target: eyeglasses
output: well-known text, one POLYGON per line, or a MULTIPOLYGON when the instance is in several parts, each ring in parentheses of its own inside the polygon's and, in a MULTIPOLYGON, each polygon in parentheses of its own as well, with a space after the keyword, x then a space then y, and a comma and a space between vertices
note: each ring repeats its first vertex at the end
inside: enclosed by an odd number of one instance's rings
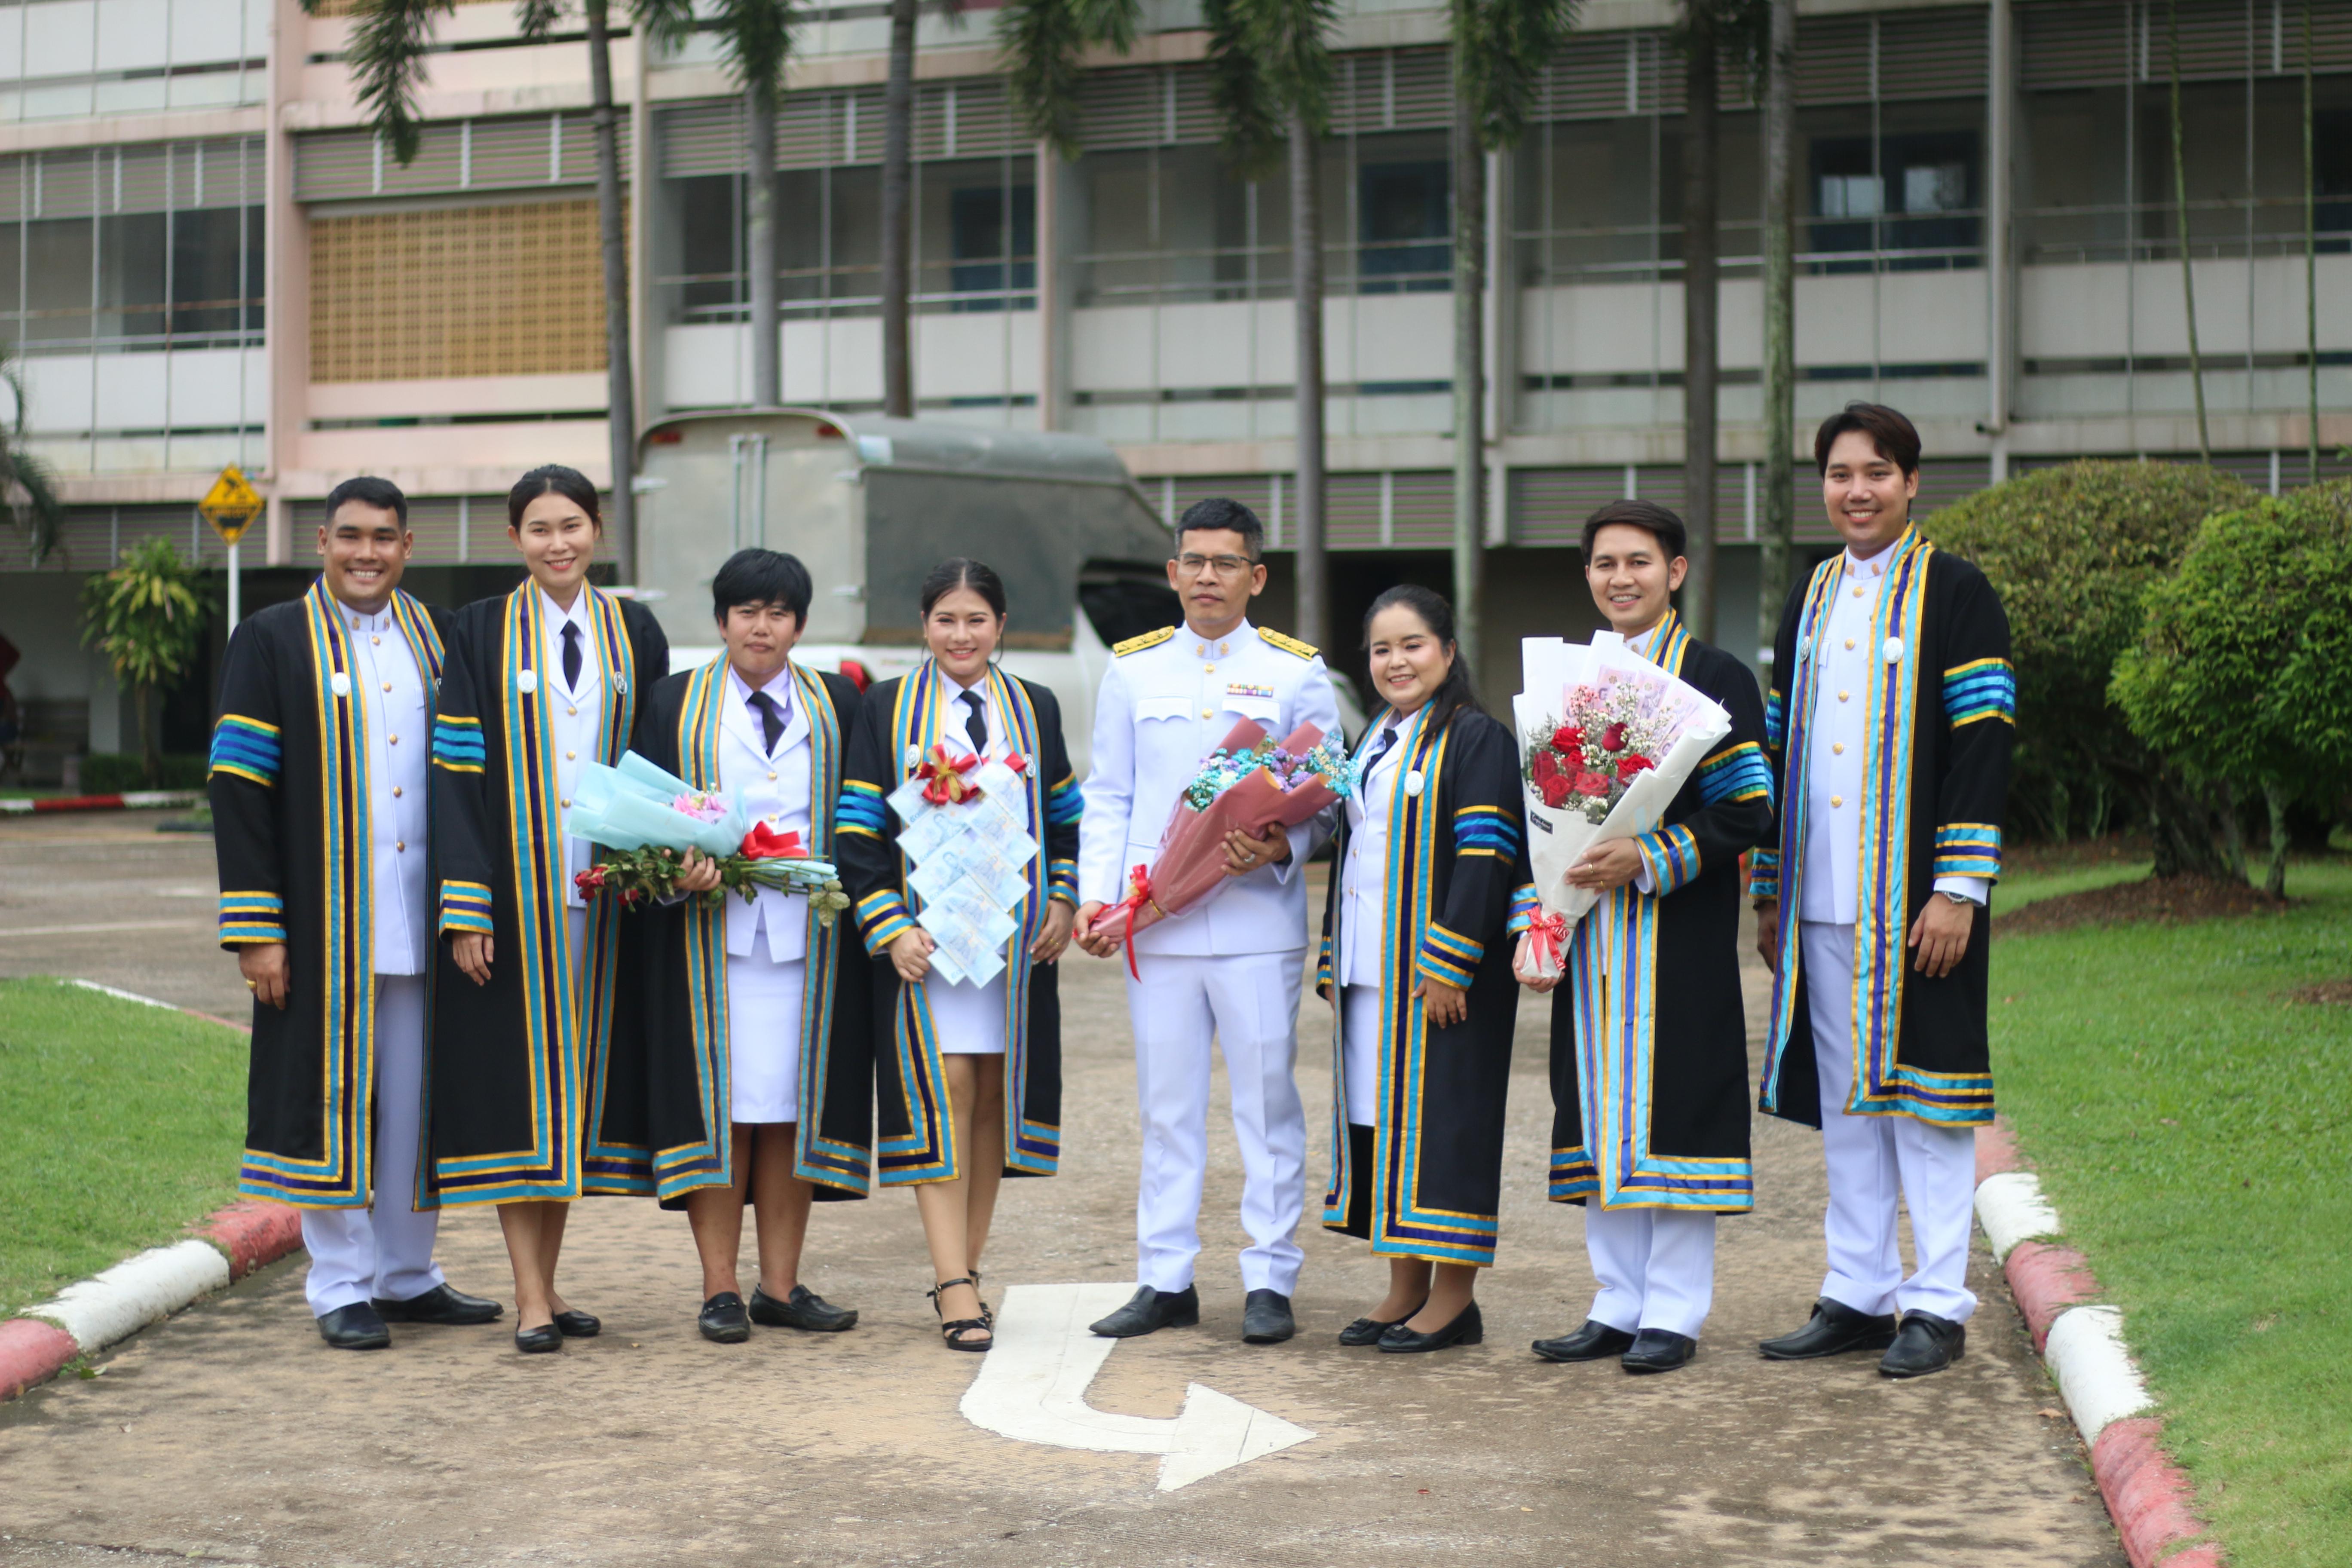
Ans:
POLYGON ((1195 553, 1185 553, 1177 558, 1175 563, 1181 572, 1189 575, 1197 575, 1203 568, 1213 569, 1219 577, 1233 578, 1246 574, 1256 563, 1249 558, 1234 554, 1223 554, 1210 556, 1195 553))

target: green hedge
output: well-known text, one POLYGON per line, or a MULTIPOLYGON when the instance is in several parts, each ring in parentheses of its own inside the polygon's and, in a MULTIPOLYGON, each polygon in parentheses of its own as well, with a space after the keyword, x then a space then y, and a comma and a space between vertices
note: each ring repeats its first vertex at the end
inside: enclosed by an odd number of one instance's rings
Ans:
MULTIPOLYGON (((146 782, 142 759, 136 754, 90 752, 81 758, 80 786, 84 794, 98 795, 142 790, 151 787, 146 782)), ((165 754, 161 757, 158 782, 152 787, 168 790, 201 790, 205 786, 208 760, 204 754, 165 754)))

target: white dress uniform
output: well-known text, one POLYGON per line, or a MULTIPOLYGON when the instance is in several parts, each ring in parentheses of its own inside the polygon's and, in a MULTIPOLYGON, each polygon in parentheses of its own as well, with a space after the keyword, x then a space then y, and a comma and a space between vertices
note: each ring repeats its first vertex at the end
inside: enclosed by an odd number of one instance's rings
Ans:
POLYGON ((1390 813, 1404 749, 1397 743, 1398 730, 1405 721, 1390 713, 1372 725, 1356 754, 1366 765, 1360 790, 1345 803, 1349 826, 1346 860, 1339 869, 1343 904, 1336 977, 1341 988, 1341 1040, 1346 1058, 1346 1118, 1351 1125, 1374 1126, 1377 1115, 1382 952, 1386 925, 1385 893, 1390 813))
MULTIPOLYGON (((925 994, 941 1054, 1003 1055, 1005 1051, 1008 972, 1002 970, 983 985, 950 981, 934 968, 924 979, 925 994)), ((991 697, 986 677, 971 688, 961 687, 941 670, 939 677, 948 710, 938 734, 951 759, 978 754, 984 761, 1002 761, 1012 754, 1008 724, 991 697), (985 728, 986 746, 982 751, 973 747, 969 731, 975 708, 985 728)))
POLYGON ((305 1293, 315 1316, 373 1299, 407 1300, 432 1290, 445 1280, 433 1258, 438 1211, 417 1213, 413 1207, 420 1141, 425 1053, 426 975, 433 938, 427 877, 428 693, 407 638, 389 605, 370 616, 339 606, 350 631, 354 696, 363 700, 372 845, 375 1095, 374 1203, 368 1208, 302 1209, 303 1244, 312 1258, 305 1293))
MULTIPOLYGON (((739 1125, 796 1122, 802 1015, 806 973, 808 904, 806 895, 762 888, 751 901, 729 896, 726 923, 730 1120, 739 1125)), ((766 819, 780 832, 798 832, 804 843, 812 840, 813 752, 808 717, 794 698, 794 679, 788 665, 756 692, 730 667, 725 682, 719 745, 720 790, 752 819, 766 819), (767 740, 768 718, 762 708, 773 712, 782 726, 772 748, 767 740)))
MULTIPOLYGON (((1294 1076, 1297 1009, 1307 941, 1304 862, 1328 836, 1329 823, 1318 820, 1289 830, 1291 859, 1231 882, 1197 909, 1139 931, 1134 945, 1140 978, 1128 982, 1143 1133, 1138 1216, 1139 1284, 1174 1292, 1192 1284, 1206 1157, 1212 1037, 1222 1047, 1231 1086, 1233 1117, 1245 1172, 1242 1219, 1252 1242, 1240 1255, 1244 1288, 1293 1295, 1303 1254, 1294 1237, 1304 1203, 1305 1118, 1294 1076)), ((1081 900, 1112 904, 1125 895, 1129 868, 1154 862, 1160 835, 1183 788, 1238 720, 1255 720, 1277 742, 1304 721, 1337 737, 1341 722, 1328 673, 1313 648, 1244 622, 1216 639, 1175 627, 1118 644, 1097 698, 1078 860, 1081 900)))
MULTIPOLYGON (((1975 1182, 1973 1127, 1947 1127, 1909 1116, 1849 1116, 1843 1111, 1853 1089, 1853 984, 1867 705, 1860 700, 1881 652, 1873 629, 1892 543, 1865 561, 1848 552, 1842 591, 1817 637, 1815 700, 1811 720, 1803 884, 1799 920, 1820 1086, 1829 1199, 1824 1223, 1830 1267, 1819 1294, 1873 1316, 1920 1310, 1954 1322, 1967 1321, 1978 1303, 1966 1283, 1975 1182), (1897 1193, 1911 1213, 1916 1270, 1905 1279, 1897 1245, 1897 1193)), ((1984 878, 1937 877, 1935 890, 1962 894, 1982 907, 1988 892, 1984 878)))
MULTIPOLYGON (((587 589, 583 584, 567 613, 541 591, 540 605, 542 631, 536 669, 558 700, 540 706, 552 742, 560 811, 568 811, 583 758, 594 762, 604 718, 601 656, 595 642, 587 589), (566 641, 577 641, 579 672, 575 681, 565 679, 566 641)), ((566 834, 562 837, 566 858, 565 892, 568 940, 575 966, 583 959, 588 902, 573 879, 593 865, 593 847, 588 840, 566 834)))

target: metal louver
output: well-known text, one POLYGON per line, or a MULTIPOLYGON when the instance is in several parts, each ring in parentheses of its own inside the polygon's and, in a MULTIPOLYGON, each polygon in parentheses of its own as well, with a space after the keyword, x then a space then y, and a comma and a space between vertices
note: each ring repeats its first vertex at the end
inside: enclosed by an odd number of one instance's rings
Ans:
MULTIPOLYGON (((593 126, 585 113, 560 112, 554 114, 433 123, 422 128, 418 155, 404 168, 379 142, 372 127, 303 133, 295 137, 294 195, 302 203, 593 184, 596 174, 593 126)), ((629 178, 632 161, 630 126, 625 119, 617 126, 623 179, 629 178)), ((251 174, 257 198, 258 163, 251 174)))
POLYGON ((1795 98, 1801 106, 1871 100, 1874 94, 1875 73, 1872 44, 1873 17, 1800 18, 1796 53, 1795 98))
POLYGON ((1880 24, 1877 73, 1879 94, 1883 100, 1929 99, 1981 96, 1989 89, 1989 16, 1983 8, 1969 8, 1910 13, 1880 24))

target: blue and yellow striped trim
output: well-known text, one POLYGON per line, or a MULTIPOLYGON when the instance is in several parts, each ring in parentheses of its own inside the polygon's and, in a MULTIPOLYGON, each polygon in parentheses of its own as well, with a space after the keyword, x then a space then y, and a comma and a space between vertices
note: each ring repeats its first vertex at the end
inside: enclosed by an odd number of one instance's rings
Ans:
POLYGON ((265 891, 238 891, 220 893, 218 916, 221 945, 229 946, 287 942, 288 936, 284 922, 284 901, 279 895, 265 891))
POLYGON ((917 925, 898 889, 889 888, 877 892, 858 903, 855 910, 862 940, 870 954, 880 956, 897 937, 917 925))
POLYGON ((1638 837, 1633 842, 1652 877, 1652 893, 1661 896, 1676 890, 1696 879, 1702 868, 1701 856, 1691 831, 1684 825, 1672 824, 1638 837))
POLYGON ((210 754, 209 773, 240 777, 268 787, 276 785, 282 771, 282 743, 280 728, 250 717, 225 712, 215 725, 210 754))
POLYGON ((1993 718, 2015 725, 2015 683, 2013 670, 2008 661, 1995 657, 1969 662, 1943 672, 1942 696, 1948 721, 1954 728, 1993 718))
POLYGON ((1084 799, 1074 773, 1046 791, 1045 805, 1045 822, 1052 826, 1066 826, 1079 820, 1084 811, 1084 799))
POLYGON ((1750 852, 1748 896, 1756 900, 1780 898, 1780 854, 1776 851, 1759 848, 1750 852))
POLYGON ((1765 722, 1766 748, 1776 754, 1784 749, 1786 735, 1788 706, 1786 693, 1775 687, 1767 692, 1765 703, 1765 722))
POLYGON ((1416 959, 1416 973, 1465 990, 1471 985, 1484 953, 1483 944, 1453 932, 1433 921, 1426 926, 1416 959))
POLYGON ((1703 806, 1712 806, 1722 803, 1771 798, 1771 774, 1761 747, 1753 742, 1742 742, 1721 750, 1702 763, 1697 773, 1703 806))
POLYGON ((1453 827, 1457 857, 1482 855, 1507 860, 1516 858, 1519 846, 1520 827, 1505 808, 1486 805, 1465 805, 1455 812, 1453 827))
POLYGON ((856 780, 845 780, 835 805, 835 823, 837 831, 879 837, 885 832, 887 809, 884 791, 877 784, 856 780))
POLYGON ((450 772, 478 773, 485 772, 487 751, 479 718, 445 715, 436 718, 432 744, 432 760, 435 765, 450 772))
POLYGON ((1998 879, 2000 868, 2000 829, 1997 825, 1978 823, 1951 823, 1939 827, 1935 837, 1934 876, 1963 876, 1998 879))
POLYGON ((1075 908, 1078 905, 1076 861, 1070 858, 1053 858, 1048 863, 1048 876, 1049 898, 1061 900, 1075 908))
POLYGON ((441 910, 438 930, 443 934, 459 931, 471 931, 488 934, 493 931, 491 889, 488 885, 454 879, 442 881, 441 910))
POLYGON ((1528 930, 1540 907, 1535 885, 1531 882, 1519 885, 1513 889, 1506 930, 1507 934, 1517 935, 1528 930))

